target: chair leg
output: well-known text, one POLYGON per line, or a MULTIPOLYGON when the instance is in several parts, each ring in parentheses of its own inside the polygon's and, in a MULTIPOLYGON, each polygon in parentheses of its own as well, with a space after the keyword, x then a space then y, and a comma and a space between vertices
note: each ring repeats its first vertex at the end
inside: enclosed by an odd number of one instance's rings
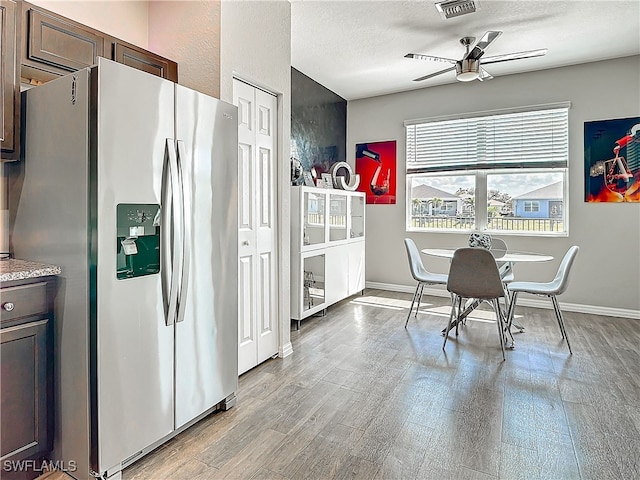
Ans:
POLYGON ((423 295, 424 283, 420 283, 420 288, 417 300, 418 301, 415 313, 416 320, 417 318, 417 313, 418 313, 421 302, 422 297, 423 295))
POLYGON ((518 292, 512 292, 511 297, 509 302, 509 306, 507 314, 507 327, 510 331, 513 321, 513 319, 515 315, 515 309, 518 292))
POLYGON ((502 354, 503 361, 506 360, 505 355, 505 350, 504 346, 505 342, 504 335, 504 325, 502 317, 501 306, 500 308, 499 300, 496 298, 492 299, 491 303, 496 315, 496 322, 499 334, 499 337, 502 354))
POLYGON ((458 299, 457 295, 453 294, 451 294, 452 299, 451 306, 451 310, 448 322, 448 324, 444 332, 444 336, 443 349, 444 350, 446 345, 450 329, 451 329, 455 310, 458 299))
POLYGON ((561 334, 562 339, 565 339, 565 332, 563 323, 561 321, 561 317, 558 313, 559 309, 556 299, 554 295, 549 295, 550 300, 551 299, 554 311, 556 318, 561 334))
POLYGON ((407 327, 409 319, 411 315, 412 310, 417 297, 420 285, 419 281, 416 286, 410 308, 407 317, 405 324, 405 328, 407 327))
POLYGON ((563 337, 566 341, 570 354, 572 354, 570 343, 566 329, 564 321, 556 296, 552 294, 551 298, 556 316, 559 325, 562 333, 563 337))
POLYGON ((455 318, 456 316, 455 325, 455 333, 457 337, 458 335, 459 331, 459 327, 461 324, 466 324, 466 317, 463 319, 461 319, 461 314, 463 310, 462 307, 463 297, 459 296, 457 297, 458 301, 457 302, 456 313, 455 318))

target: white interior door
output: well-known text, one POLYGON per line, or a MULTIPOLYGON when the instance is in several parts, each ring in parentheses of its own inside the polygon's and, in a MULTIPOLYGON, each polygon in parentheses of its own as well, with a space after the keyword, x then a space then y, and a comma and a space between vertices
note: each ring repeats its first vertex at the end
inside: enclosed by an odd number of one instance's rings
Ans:
POLYGON ((234 78, 234 103, 238 108, 238 140, 239 170, 238 174, 239 206, 239 259, 238 263, 239 273, 239 325, 238 374, 243 373, 276 354, 278 350, 277 313, 277 282, 275 240, 277 219, 275 209, 276 199, 277 121, 277 97, 234 78))

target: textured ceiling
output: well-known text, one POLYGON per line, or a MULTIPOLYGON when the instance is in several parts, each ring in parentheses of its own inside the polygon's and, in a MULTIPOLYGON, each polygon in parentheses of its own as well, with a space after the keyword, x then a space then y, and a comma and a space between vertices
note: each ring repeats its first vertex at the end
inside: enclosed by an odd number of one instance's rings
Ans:
POLYGON ((431 0, 367 0, 291 0, 292 46, 292 66, 344 98, 349 100, 456 82, 454 71, 422 82, 411 80, 451 66, 440 62, 407 59, 403 56, 409 52, 459 59, 464 55, 464 48, 458 41, 463 36, 481 37, 487 30, 499 30, 504 32, 486 51, 485 56, 548 48, 546 56, 487 65, 486 69, 495 77, 504 75, 640 54, 640 1, 537 0, 479 0, 480 8, 477 12, 447 20, 442 19, 431 0))

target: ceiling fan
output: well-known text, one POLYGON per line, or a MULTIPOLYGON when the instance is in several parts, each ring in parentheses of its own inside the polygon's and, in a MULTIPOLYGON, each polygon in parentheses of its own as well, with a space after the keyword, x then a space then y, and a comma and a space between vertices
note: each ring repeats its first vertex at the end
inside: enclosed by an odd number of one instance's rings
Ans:
POLYGON ((455 70, 457 80, 462 81, 471 81, 477 79, 481 81, 488 80, 493 78, 481 65, 494 63, 546 55, 547 49, 542 49, 499 55, 488 57, 483 57, 484 53, 488 46, 496 40, 502 33, 501 31, 487 31, 475 45, 471 48, 476 39, 475 37, 464 37, 460 39, 460 43, 466 48, 466 52, 463 58, 459 60, 435 56, 413 53, 406 54, 404 58, 410 58, 422 60, 430 60, 454 64, 453 66, 437 72, 421 77, 414 79, 415 82, 426 80, 447 72, 455 70))

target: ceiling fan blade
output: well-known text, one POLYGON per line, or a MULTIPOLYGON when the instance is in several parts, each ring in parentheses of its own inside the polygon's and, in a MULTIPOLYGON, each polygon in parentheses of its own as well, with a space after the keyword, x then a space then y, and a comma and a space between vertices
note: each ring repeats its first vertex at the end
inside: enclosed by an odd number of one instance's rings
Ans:
POLYGON ((414 79, 413 81, 417 82, 429 79, 444 73, 455 70, 457 68, 454 66, 428 75, 414 79))
POLYGON ((490 80, 494 78, 492 75, 487 72, 484 68, 480 67, 479 71, 480 75, 479 74, 478 80, 483 81, 490 80))
POLYGON ((408 58, 422 60, 428 60, 442 62, 455 64, 457 61, 453 59, 442 57, 427 55, 413 53, 409 53, 405 55, 405 58, 408 58))
POLYGON ((479 59, 483 55, 486 48, 498 38, 502 33, 501 31, 487 31, 483 36, 475 45, 471 51, 466 55, 465 55, 464 59, 479 59))
POLYGON ((487 57, 482 60, 482 64, 486 64, 495 63, 513 60, 543 56, 547 53, 547 49, 537 49, 539 50, 534 50, 501 55, 491 56, 493 57, 487 57))

